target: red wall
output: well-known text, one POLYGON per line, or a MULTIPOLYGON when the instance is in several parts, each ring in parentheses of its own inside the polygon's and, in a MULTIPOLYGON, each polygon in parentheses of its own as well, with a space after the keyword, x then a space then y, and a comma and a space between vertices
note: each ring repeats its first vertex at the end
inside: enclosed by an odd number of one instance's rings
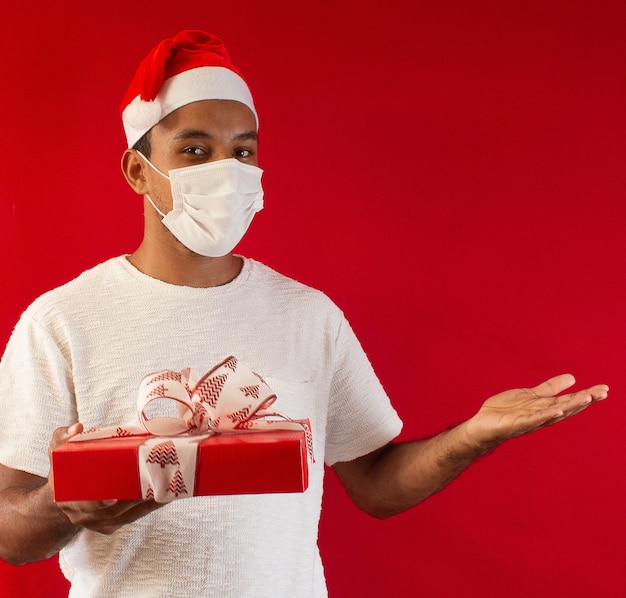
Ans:
MULTIPOLYGON (((2 2, 0 148, 0 343, 5 341, 21 310, 37 295, 109 256, 132 251, 140 240, 141 203, 126 186, 117 167, 124 144, 116 106, 138 61, 152 44, 184 27, 204 28, 222 36, 254 91, 261 122, 261 162, 265 170, 266 206, 239 249, 296 278, 325 290, 346 312, 405 422, 404 439, 429 435, 472 414, 485 397, 509 387, 534 384, 551 375, 571 370, 582 386, 604 381, 613 387, 610 400, 557 427, 513 442, 476 464, 451 487, 413 511, 381 523, 354 510, 331 474, 328 479, 320 541, 332 596, 458 596, 473 597, 624 596, 626 548, 624 418, 626 281, 622 264, 625 253, 626 4, 615 0, 371 2, 207 2, 180 10, 173 2, 42 2, 2 2)), ((0 596, 54 596, 53 563, 16 569, 0 566, 0 596)))

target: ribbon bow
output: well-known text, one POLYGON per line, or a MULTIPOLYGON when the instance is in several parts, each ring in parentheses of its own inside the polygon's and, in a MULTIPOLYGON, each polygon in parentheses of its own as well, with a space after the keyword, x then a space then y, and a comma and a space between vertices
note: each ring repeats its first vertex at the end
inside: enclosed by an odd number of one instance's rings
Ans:
POLYGON ((200 378, 194 370, 188 368, 178 372, 168 370, 148 376, 140 383, 137 408, 139 419, 145 429, 153 435, 201 434, 211 432, 227 432, 252 428, 269 415, 287 419, 281 415, 267 410, 275 402, 276 396, 261 376, 250 370, 231 355, 200 378), (177 416, 158 415, 164 401, 168 402, 174 400, 177 406, 177 416))

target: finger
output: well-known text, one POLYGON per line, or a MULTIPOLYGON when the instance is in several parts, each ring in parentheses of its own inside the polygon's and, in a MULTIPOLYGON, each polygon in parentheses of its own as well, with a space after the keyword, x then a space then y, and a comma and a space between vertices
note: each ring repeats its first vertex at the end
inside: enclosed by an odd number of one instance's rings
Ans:
POLYGON ((75 436, 83 431, 83 424, 79 422, 71 425, 67 427, 62 427, 58 428, 54 431, 50 447, 50 451, 65 443, 71 438, 75 436))
POLYGON ((556 402, 568 415, 578 412, 594 402, 606 399, 608 395, 608 386, 604 385, 596 385, 596 386, 570 394, 555 397, 556 402))
POLYGON ((68 436, 68 440, 73 437, 81 433, 82 433, 84 428, 82 423, 78 422, 77 422, 68 427, 67 432, 68 436))
POLYGON ((574 416, 587 408, 592 403, 588 402, 588 403, 572 408, 566 410, 557 408, 546 409, 536 414, 536 429, 549 426, 574 416))
POLYGON ((50 446, 50 450, 52 450, 63 444, 67 441, 68 437, 68 427, 62 427, 56 429, 53 434, 50 446))
POLYGON ((68 516, 73 524, 104 534, 108 534, 112 533, 124 525, 133 521, 158 508, 163 505, 151 500, 149 501, 122 501, 110 508, 104 508, 97 511, 89 512, 71 512, 68 516))
POLYGON ((606 399, 610 390, 608 385, 604 384, 598 384, 586 390, 591 394, 594 401, 598 401, 606 399))
POLYGON ((541 402, 545 402, 550 400, 550 404, 528 417, 529 425, 534 425, 541 427, 556 423, 573 416, 581 412, 594 402, 607 399, 609 389, 607 385, 597 385, 593 387, 573 393, 554 397, 549 397, 543 398, 541 402))
POLYGON ((555 396, 574 385, 575 383, 575 379, 573 375, 569 374, 562 374, 551 378, 543 382, 530 390, 538 397, 546 397, 555 396))
POLYGON ((72 501, 56 502, 57 506, 65 512, 78 514, 83 513, 87 515, 104 516, 102 517, 110 516, 115 513, 110 508, 118 504, 118 500, 112 499, 111 500, 89 501, 72 501))
MULTIPOLYGON (((52 461, 52 451, 68 441, 69 439, 83 431, 83 423, 78 422, 66 427, 61 427, 56 429, 53 434, 48 450, 48 455, 51 463, 52 461)), ((48 478, 48 481, 50 488, 54 488, 54 477, 53 468, 50 467, 48 478)))
POLYGON ((88 501, 70 501, 57 503, 58 506, 64 510, 75 513, 83 513, 88 516, 91 516, 103 519, 108 518, 114 518, 141 505, 150 504, 155 501, 149 500, 124 500, 108 499, 110 500, 88 501))
POLYGON ((129 501, 104 500, 100 501, 82 501, 57 503, 57 505, 65 514, 73 524, 91 528, 98 523, 116 520, 137 506, 145 502, 153 502, 151 501, 129 501))

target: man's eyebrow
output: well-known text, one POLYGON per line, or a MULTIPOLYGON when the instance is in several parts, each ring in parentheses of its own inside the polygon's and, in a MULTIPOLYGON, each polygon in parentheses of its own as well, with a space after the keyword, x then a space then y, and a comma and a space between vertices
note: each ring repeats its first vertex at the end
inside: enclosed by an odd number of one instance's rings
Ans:
POLYGON ((175 135, 174 140, 176 141, 183 140, 187 140, 193 138, 197 138, 212 139, 215 137, 207 131, 196 129, 184 129, 175 135))
POLYGON ((243 132, 235 135, 232 140, 239 141, 245 141, 247 140, 258 141, 258 135, 256 131, 246 131, 248 132, 243 132))

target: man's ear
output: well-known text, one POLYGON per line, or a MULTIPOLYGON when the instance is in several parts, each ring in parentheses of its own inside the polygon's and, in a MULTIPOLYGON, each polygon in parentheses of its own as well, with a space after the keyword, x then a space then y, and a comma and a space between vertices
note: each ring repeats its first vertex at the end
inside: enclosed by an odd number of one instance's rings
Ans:
POLYGON ((145 161, 141 159, 136 150, 130 149, 126 149, 121 160, 121 169, 130 187, 138 194, 143 195, 147 193, 148 189, 145 174, 145 170, 146 166, 145 161))

